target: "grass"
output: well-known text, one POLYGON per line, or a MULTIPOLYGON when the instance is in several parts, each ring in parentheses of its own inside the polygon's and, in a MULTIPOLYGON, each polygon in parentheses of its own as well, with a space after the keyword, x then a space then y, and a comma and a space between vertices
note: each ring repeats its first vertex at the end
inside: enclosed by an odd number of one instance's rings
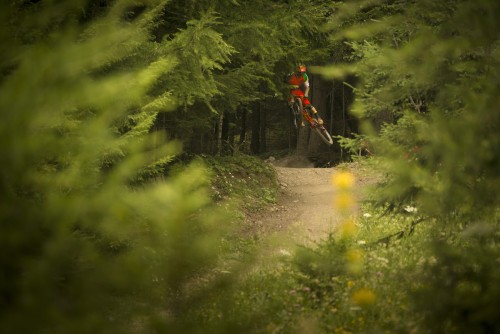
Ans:
POLYGON ((216 202, 230 210, 236 230, 226 236, 223 245, 225 255, 218 269, 218 285, 184 316, 187 321, 203 328, 204 333, 436 333, 495 333, 500 327, 495 305, 500 296, 498 260, 500 253, 497 246, 500 239, 498 231, 498 218, 494 223, 453 225, 425 217, 417 207, 405 206, 396 211, 374 205, 369 193, 362 192, 363 201, 352 206, 354 193, 358 194, 359 181, 354 183, 350 173, 365 180, 380 180, 377 175, 369 175, 373 167, 370 161, 344 164, 337 168, 345 173, 336 173, 340 179, 333 180, 332 186, 339 187, 335 193, 344 199, 331 201, 345 207, 335 209, 343 214, 339 228, 325 241, 313 248, 300 247, 290 254, 284 254, 270 265, 254 268, 253 253, 260 247, 259 240, 237 234, 245 215, 259 210, 276 201, 279 189, 274 169, 259 158, 245 156, 204 158, 213 175, 212 196, 216 202))
MULTIPOLYGON (((193 318, 219 329, 220 323, 231 324, 230 329, 248 333, 432 333, 444 331, 452 333, 489 333, 488 328, 498 329, 499 324, 494 310, 496 298, 500 295, 495 283, 500 275, 496 262, 499 257, 497 228, 489 235, 479 228, 467 233, 467 228, 440 228, 446 223, 424 218, 416 207, 406 206, 401 211, 388 213, 385 207, 374 207, 368 199, 359 204, 359 213, 344 211, 344 224, 324 242, 315 248, 298 248, 293 255, 284 256, 272 266, 236 277, 230 288, 213 296, 208 303, 192 314, 193 318), (475 316, 467 320, 460 320, 458 315, 470 312, 475 316), (484 297, 481 288, 491 292, 491 296, 484 297), (456 293, 463 297, 463 302, 452 297, 456 293)), ((367 172, 365 164, 358 162, 342 166, 344 170, 367 172)), ((351 181, 347 177, 335 183, 345 188, 345 195, 353 191, 351 181)), ((259 188, 256 182, 252 191, 245 190, 243 185, 234 184, 231 189, 240 189, 243 198, 259 188)), ((236 173, 248 172, 254 165, 243 164, 230 171, 236 173)), ((258 242, 240 243, 240 247, 258 247, 258 242)), ((268 191, 275 195, 272 189, 274 183, 270 181, 268 191)), ((252 203, 262 205, 268 200, 260 200, 252 203)), ((260 165, 256 161, 245 162, 260 165)))
POLYGON ((276 201, 279 188, 276 174, 272 166, 265 163, 259 158, 245 155, 234 155, 236 156, 214 157, 205 157, 204 160, 208 165, 213 174, 212 193, 213 199, 220 202, 229 201, 235 204, 239 209, 245 213, 261 209, 263 207, 276 201))

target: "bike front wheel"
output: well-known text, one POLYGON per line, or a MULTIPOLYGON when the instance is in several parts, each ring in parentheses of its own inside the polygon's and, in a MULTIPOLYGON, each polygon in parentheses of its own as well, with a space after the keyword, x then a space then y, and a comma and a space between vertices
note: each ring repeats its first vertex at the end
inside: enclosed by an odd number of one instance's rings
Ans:
POLYGON ((322 125, 320 126, 316 126, 314 129, 316 132, 320 137, 326 144, 331 145, 333 144, 333 140, 331 136, 327 130, 322 125))

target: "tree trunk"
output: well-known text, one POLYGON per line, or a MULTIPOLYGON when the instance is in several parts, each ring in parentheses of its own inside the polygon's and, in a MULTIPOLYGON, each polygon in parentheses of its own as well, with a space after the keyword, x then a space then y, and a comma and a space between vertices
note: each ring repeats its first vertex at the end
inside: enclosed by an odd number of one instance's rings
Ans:
POLYGON ((226 111, 223 112, 223 117, 221 127, 221 132, 220 143, 221 147, 220 154, 222 155, 226 155, 231 154, 231 149, 229 141, 230 135, 230 120, 229 113, 226 111))
POLYGON ((221 152, 222 132, 222 130, 224 115, 225 114, 221 113, 217 122, 216 128, 215 131, 215 154, 220 156, 221 152))
POLYGON ((306 125, 305 127, 301 127, 298 132, 296 150, 296 154, 300 156, 304 156, 304 157, 308 156, 309 137, 311 132, 309 127, 306 125))
POLYGON ((231 155, 234 153, 235 145, 234 139, 235 137, 235 125, 236 117, 233 112, 225 112, 224 115, 225 115, 223 125, 223 134, 222 143, 224 148, 222 153, 225 155, 231 155))
POLYGON ((250 150, 251 148, 251 153, 255 154, 259 154, 260 152, 260 127, 261 129, 260 122, 260 112, 259 103, 255 103, 252 112, 252 130, 251 143, 250 150))
POLYGON ((240 116, 241 121, 240 124, 240 129, 238 145, 238 149, 245 142, 246 138, 247 118, 247 109, 241 108, 240 109, 238 112, 238 113, 240 116))
POLYGON ((236 117, 235 113, 229 113, 229 119, 228 123, 229 127, 228 132, 228 140, 227 138, 229 150, 229 154, 233 154, 235 149, 235 145, 236 121, 236 117))
POLYGON ((259 153, 263 153, 267 151, 267 111, 265 107, 264 107, 262 103, 259 103, 260 121, 260 146, 259 153))

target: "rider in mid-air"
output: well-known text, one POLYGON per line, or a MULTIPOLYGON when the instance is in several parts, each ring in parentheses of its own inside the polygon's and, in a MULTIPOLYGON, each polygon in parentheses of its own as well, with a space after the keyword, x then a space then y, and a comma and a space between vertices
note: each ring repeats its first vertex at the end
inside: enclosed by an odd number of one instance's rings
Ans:
MULTIPOLYGON (((290 94, 294 97, 298 97, 301 99, 303 107, 310 112, 312 116, 319 124, 323 124, 323 120, 319 116, 317 110, 311 104, 308 98, 309 88, 309 82, 308 77, 306 73, 306 66, 301 64, 302 65, 297 66, 296 71, 287 76, 287 82, 290 86, 290 94)), ((293 103, 293 98, 289 99, 290 104, 293 103)), ((304 126, 304 122, 302 121, 300 126, 304 126)))

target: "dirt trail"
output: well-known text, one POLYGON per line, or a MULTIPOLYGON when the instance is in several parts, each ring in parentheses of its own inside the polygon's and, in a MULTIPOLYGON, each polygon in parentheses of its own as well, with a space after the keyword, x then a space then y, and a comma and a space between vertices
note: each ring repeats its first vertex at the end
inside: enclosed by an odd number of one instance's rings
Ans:
POLYGON ((303 244, 308 244, 316 242, 327 237, 337 224, 339 219, 332 207, 332 202, 334 194, 334 190, 331 184, 331 177, 334 169, 329 168, 303 168, 275 167, 280 183, 282 191, 280 201, 275 209, 274 214, 270 215, 269 219, 266 223, 270 225, 278 224, 288 231, 288 236, 298 243, 303 244))
MULTIPOLYGON (((262 252, 261 258, 265 261, 273 262, 274 255, 285 256, 291 254, 297 245, 304 245, 311 246, 327 238, 329 234, 335 230, 342 218, 333 208, 333 200, 335 193, 331 180, 332 175, 340 170, 337 168, 313 168, 312 164, 307 161, 287 158, 287 160, 271 161, 277 172, 281 188, 280 198, 278 203, 263 211, 248 218, 247 225, 249 234, 259 237, 259 247, 262 252)), ((354 163, 347 168, 356 176, 356 193, 358 197, 362 196, 362 192, 366 185, 374 182, 375 178, 354 163)))
POLYGON ((333 168, 313 168, 310 162, 293 160, 294 161, 276 161, 272 162, 277 172, 281 190, 279 201, 275 205, 248 218, 247 225, 247 233, 258 237, 262 263, 268 261, 272 263, 275 256, 287 256, 293 252, 297 245, 306 245, 311 246, 325 238, 334 230, 340 219, 332 207, 334 192, 331 181, 331 176, 337 170, 333 168))

